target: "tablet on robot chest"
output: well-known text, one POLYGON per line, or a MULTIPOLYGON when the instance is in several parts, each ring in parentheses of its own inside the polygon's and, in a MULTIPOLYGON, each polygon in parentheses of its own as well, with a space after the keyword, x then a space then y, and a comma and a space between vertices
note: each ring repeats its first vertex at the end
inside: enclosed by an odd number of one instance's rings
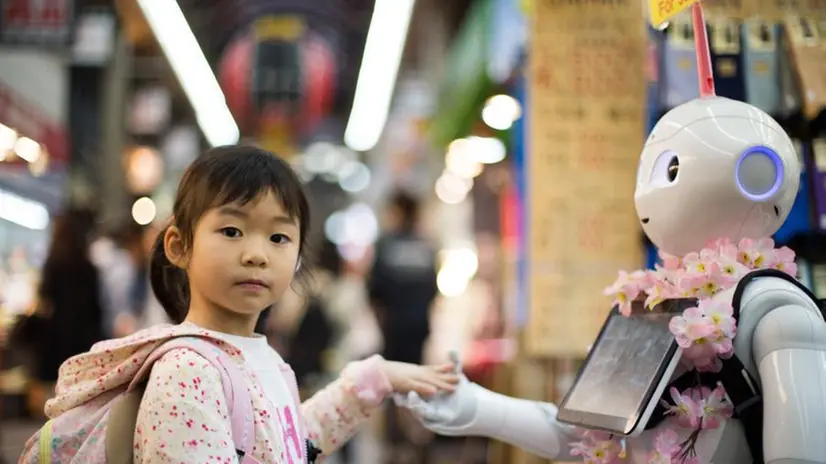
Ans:
POLYGON ((653 410, 663 393, 680 359, 680 351, 675 340, 668 327, 671 318, 682 314, 683 310, 697 305, 697 299, 675 299, 665 301, 651 310, 645 309, 643 303, 633 303, 631 315, 627 317, 619 314, 617 306, 612 309, 573 385, 560 405, 557 418, 562 422, 590 429, 601 430, 622 435, 637 435, 642 432, 653 410))

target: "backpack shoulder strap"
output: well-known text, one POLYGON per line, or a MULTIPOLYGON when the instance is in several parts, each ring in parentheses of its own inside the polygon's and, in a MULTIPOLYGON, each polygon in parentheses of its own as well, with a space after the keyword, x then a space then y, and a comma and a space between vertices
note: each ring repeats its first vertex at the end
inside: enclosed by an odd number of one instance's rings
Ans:
POLYGON ((768 268, 751 271, 738 281, 737 286, 732 297, 732 304, 735 320, 739 321, 741 302, 743 294, 749 283, 758 278, 765 277, 772 277, 784 280, 796 286, 814 302, 818 307, 822 314, 826 317, 826 309, 824 306, 824 300, 818 299, 815 294, 798 280, 792 276, 782 271, 776 269, 768 268))
POLYGON ((225 397, 228 402, 231 419, 231 429, 233 440, 239 456, 243 456, 252 449, 254 421, 251 399, 247 387, 242 381, 243 376, 236 362, 225 352, 220 348, 202 338, 188 336, 173 339, 158 346, 145 361, 128 386, 127 392, 139 389, 144 381, 149 376, 153 363, 172 350, 187 349, 193 351, 208 361, 220 374, 225 397))
MULTIPOLYGON (((734 407, 734 414, 742 423, 754 464, 760 464, 764 463, 763 448, 763 427, 764 415, 762 394, 759 384, 735 354, 729 358, 722 360, 722 368, 718 374, 718 379, 723 385, 734 407)), ((759 269, 746 274, 738 283, 732 298, 733 317, 739 322, 743 294, 750 283, 756 279, 763 277, 771 277, 784 280, 794 285, 807 295, 818 307, 823 315, 824 307, 818 298, 798 280, 786 273, 776 269, 759 269)))

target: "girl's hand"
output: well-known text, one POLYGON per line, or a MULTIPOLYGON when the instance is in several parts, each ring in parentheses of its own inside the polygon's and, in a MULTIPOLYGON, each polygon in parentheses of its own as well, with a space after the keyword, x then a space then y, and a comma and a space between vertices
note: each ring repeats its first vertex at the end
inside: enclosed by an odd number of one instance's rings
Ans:
POLYGON ((431 396, 440 391, 453 392, 460 379, 455 366, 452 362, 436 366, 426 366, 383 360, 381 368, 392 386, 394 392, 404 394, 413 391, 423 396, 431 396))

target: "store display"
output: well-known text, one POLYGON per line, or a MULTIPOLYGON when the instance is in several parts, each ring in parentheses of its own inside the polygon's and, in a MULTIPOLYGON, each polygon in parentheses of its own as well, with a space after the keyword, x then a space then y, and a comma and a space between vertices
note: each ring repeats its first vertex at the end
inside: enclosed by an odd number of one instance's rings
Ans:
POLYGON ((747 102, 771 114, 777 114, 779 107, 779 90, 778 43, 777 28, 763 20, 754 19, 745 23, 742 30, 744 51, 745 96, 747 102))
POLYGON ((811 168, 812 192, 814 201, 815 223, 816 228, 821 231, 826 231, 826 139, 819 138, 812 141, 811 152, 811 168))
POLYGON ((779 102, 778 115, 784 118, 787 118, 796 114, 800 111, 802 105, 800 99, 801 95, 800 86, 792 60, 790 39, 785 26, 781 24, 776 27, 779 47, 778 60, 779 83, 780 101, 779 102))
POLYGON ((811 185, 809 173, 811 167, 809 161, 808 151, 801 140, 793 139, 800 162, 801 167, 800 184, 800 188, 794 203, 786 221, 774 237, 778 243, 788 243, 795 237, 809 232, 812 228, 812 206, 813 197, 811 191, 811 185))
POLYGON ((742 101, 746 100, 745 87, 745 73, 743 67, 743 48, 741 43, 740 22, 735 20, 720 18, 709 22, 709 37, 715 85, 719 95, 736 100, 742 101))
POLYGON ((805 117, 810 120, 815 119, 826 105, 826 79, 823 72, 823 63, 826 56, 820 42, 815 22, 811 18, 795 16, 788 19, 785 23, 785 31, 789 41, 791 61, 799 80, 802 99, 802 109, 805 117))
POLYGON ((689 18, 685 16, 679 16, 674 19, 666 32, 664 43, 664 54, 662 60, 663 69, 662 93, 661 105, 665 108, 672 108, 700 96, 696 81, 697 70, 693 45, 694 40, 692 27, 689 18))

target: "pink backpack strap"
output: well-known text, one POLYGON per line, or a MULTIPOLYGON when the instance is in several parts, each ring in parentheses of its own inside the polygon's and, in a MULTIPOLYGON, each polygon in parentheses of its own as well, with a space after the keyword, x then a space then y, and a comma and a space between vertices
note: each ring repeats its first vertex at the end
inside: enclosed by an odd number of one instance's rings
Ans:
POLYGON ((204 339, 197 337, 188 336, 175 338, 156 347, 145 361, 128 386, 128 391, 132 390, 148 377, 154 362, 172 350, 185 349, 193 351, 208 361, 220 374, 225 396, 228 401, 231 420, 231 430, 234 443, 240 455, 246 456, 252 448, 254 424, 253 419, 253 410, 250 395, 247 387, 242 380, 243 376, 238 365, 225 351, 204 339))

